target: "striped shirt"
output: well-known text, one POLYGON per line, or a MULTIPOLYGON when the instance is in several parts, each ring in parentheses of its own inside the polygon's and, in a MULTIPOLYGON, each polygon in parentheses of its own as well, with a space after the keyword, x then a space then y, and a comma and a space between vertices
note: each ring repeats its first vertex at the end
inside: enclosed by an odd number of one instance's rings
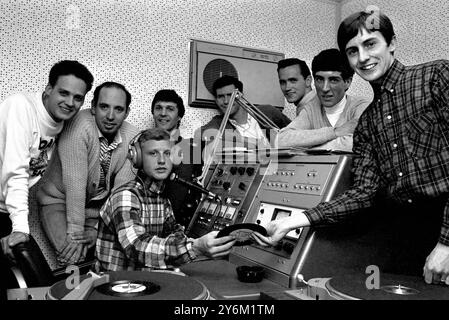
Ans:
POLYGON ((122 139, 119 130, 116 134, 113 141, 109 144, 108 140, 104 136, 98 128, 99 139, 100 143, 100 153, 99 157, 100 163, 100 173, 99 190, 100 192, 106 189, 106 177, 108 173, 111 161, 112 151, 117 148, 120 143, 122 143, 122 139))
POLYGON ((177 266, 195 259, 196 256, 192 249, 192 240, 184 234, 184 228, 176 223, 169 200, 162 194, 162 190, 154 181, 146 182, 144 187, 140 179, 136 178, 117 189, 109 198, 100 211, 98 235, 96 245, 96 263, 95 270, 100 271, 143 270, 155 268, 165 269, 171 266, 177 266))
MULTIPOLYGON (((320 204, 316 207, 304 212, 312 224, 331 223, 343 220, 360 210, 372 205, 376 193, 382 189, 397 203, 408 204, 425 201, 431 201, 437 197, 449 195, 449 61, 445 60, 432 61, 419 65, 407 67, 395 60, 385 75, 380 86, 373 85, 374 99, 362 115, 354 134, 354 164, 354 183, 352 188, 330 202, 320 204)), ((448 201, 442 213, 424 212, 422 214, 441 214, 443 218, 439 239, 442 244, 449 245, 449 203, 448 201)))

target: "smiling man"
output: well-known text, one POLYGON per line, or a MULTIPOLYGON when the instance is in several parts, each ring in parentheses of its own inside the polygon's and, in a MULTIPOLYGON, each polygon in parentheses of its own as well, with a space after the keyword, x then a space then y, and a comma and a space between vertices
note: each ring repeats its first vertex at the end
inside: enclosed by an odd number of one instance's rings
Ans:
POLYGON ((75 116, 84 102, 85 96, 92 86, 93 76, 85 66, 76 61, 64 60, 55 64, 50 71, 49 80, 44 92, 34 93, 23 93, 10 96, 0 104, 0 234, 3 251, 11 255, 11 247, 28 240, 29 231, 28 218, 29 213, 28 200, 29 188, 36 184, 46 170, 48 162, 52 157, 56 138, 63 128, 64 122, 75 116))
POLYGON ((57 145, 57 152, 44 177, 38 193, 41 221, 48 238, 56 251, 58 260, 61 265, 77 263, 86 257, 87 250, 95 244, 99 209, 114 188, 119 186, 134 178, 130 163, 127 159, 128 144, 138 132, 137 128, 125 121, 130 111, 131 95, 123 85, 113 82, 105 82, 96 88, 90 109, 83 110, 64 128, 57 145))
POLYGON ((296 116, 298 115, 305 105, 313 100, 317 100, 316 92, 312 88, 312 78, 310 70, 305 62, 305 61, 295 58, 287 58, 278 62, 277 70, 280 87, 286 99, 289 103, 293 103, 296 107, 296 116))
MULTIPOLYGON (((217 134, 227 109, 232 108, 230 112, 228 121, 225 125, 225 128, 222 139, 222 147, 231 147, 235 148, 244 147, 247 149, 253 149, 257 148, 261 149, 269 147, 274 144, 274 139, 270 140, 274 135, 266 125, 260 123, 244 109, 241 105, 236 102, 231 106, 229 106, 230 100, 233 93, 237 88, 240 93, 243 93, 243 83, 238 79, 232 76, 225 75, 218 79, 213 83, 212 90, 220 114, 216 115, 207 123, 196 130, 194 134, 194 141, 205 145, 204 157, 209 157, 211 143, 217 134)), ((267 117, 280 128, 283 128, 292 121, 281 111, 275 107, 270 105, 256 105, 257 110, 267 117)))
POLYGON ((106 271, 167 269, 192 261, 200 257, 216 258, 228 255, 235 241, 234 237, 230 236, 216 238, 218 231, 213 231, 197 239, 188 238, 184 232, 184 228, 176 222, 169 200, 165 197, 164 184, 172 169, 171 152, 173 143, 168 132, 160 128, 154 128, 143 131, 132 144, 133 154, 132 162, 138 170, 136 178, 115 190, 100 211, 97 246, 95 254, 97 259, 95 267, 97 272, 106 271))
POLYGON ((318 99, 314 99, 305 104, 297 117, 286 127, 279 132, 279 147, 311 147, 351 152, 353 143, 352 136, 359 117, 368 105, 370 100, 345 94, 351 84, 354 72, 349 66, 346 59, 338 49, 328 49, 319 53, 312 61, 312 68, 318 99))
MULTIPOLYGON (((185 109, 182 98, 173 90, 169 89, 164 89, 157 92, 153 99, 151 109, 156 127, 169 131, 171 140, 175 145, 172 158, 174 161, 173 171, 181 178, 188 181, 192 181, 201 174, 200 147, 196 148, 193 143, 193 139, 184 139, 180 134, 179 126, 185 113, 185 109), (195 162, 195 158, 200 159, 195 162)), ((167 196, 170 201, 177 223, 187 227, 199 203, 201 194, 175 181, 166 181, 165 188, 167 196)))
POLYGON ((351 67, 373 87, 374 100, 362 115, 354 134, 353 187, 333 200, 323 203, 296 216, 273 222, 267 228, 269 237, 255 235, 261 244, 274 244, 289 231, 304 226, 342 222, 374 205, 375 216, 370 223, 385 220, 374 242, 386 261, 380 268, 384 272, 423 276, 427 283, 449 285, 449 173, 449 60, 439 60, 412 66, 405 66, 394 57, 397 44, 395 33, 390 19, 380 11, 354 13, 341 23, 338 32, 338 43, 341 51, 345 53, 351 67), (378 196, 381 201, 375 201, 378 196))

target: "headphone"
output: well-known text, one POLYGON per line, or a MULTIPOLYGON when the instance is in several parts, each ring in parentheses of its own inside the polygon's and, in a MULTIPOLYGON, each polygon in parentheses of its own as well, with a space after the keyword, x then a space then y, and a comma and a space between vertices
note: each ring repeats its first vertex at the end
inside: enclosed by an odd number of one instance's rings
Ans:
POLYGON ((134 168, 139 169, 143 168, 142 167, 142 153, 140 143, 138 140, 142 134, 142 133, 146 131, 147 130, 142 130, 144 131, 139 132, 130 142, 128 146, 128 153, 127 157, 132 163, 134 168))
MULTIPOLYGON (((142 154, 140 142, 138 141, 140 137, 147 130, 143 130, 137 134, 130 142, 128 146, 128 152, 127 157, 132 163, 134 168, 141 169, 143 166, 142 154)), ((172 150, 170 158, 173 164, 178 165, 182 162, 183 155, 182 150, 178 145, 173 145, 172 150)))

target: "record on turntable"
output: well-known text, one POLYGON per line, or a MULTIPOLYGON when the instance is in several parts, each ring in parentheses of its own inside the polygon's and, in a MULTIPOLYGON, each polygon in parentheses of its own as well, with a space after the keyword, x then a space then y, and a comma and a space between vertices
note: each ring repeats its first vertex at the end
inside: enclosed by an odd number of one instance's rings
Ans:
MULTIPOLYGON (((209 298, 209 292, 205 286, 200 282, 192 278, 173 272, 149 271, 122 271, 118 272, 107 272, 108 280, 101 284, 92 288, 83 299, 92 300, 124 300, 128 299, 137 300, 205 300, 209 298)), ((47 299, 52 300, 56 300, 67 299, 66 296, 75 296, 76 289, 67 289, 66 280, 61 280, 50 287, 47 293, 47 299)), ((89 278, 89 275, 83 275, 80 279, 81 284, 85 280, 89 278)))
POLYGON ((394 274, 380 273, 380 284, 378 289, 369 289, 366 283, 369 274, 351 274, 333 277, 326 282, 326 289, 333 298, 347 300, 438 300, 449 300, 449 287, 442 284, 427 284, 422 277, 409 276, 394 274))

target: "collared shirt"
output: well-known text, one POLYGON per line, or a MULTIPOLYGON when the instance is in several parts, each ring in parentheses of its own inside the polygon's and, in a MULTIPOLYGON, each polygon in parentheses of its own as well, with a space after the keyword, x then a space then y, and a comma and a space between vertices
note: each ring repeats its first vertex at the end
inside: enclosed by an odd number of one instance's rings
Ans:
POLYGON ((176 223, 170 203, 162 193, 162 189, 154 182, 145 182, 145 186, 141 183, 139 176, 136 179, 127 183, 116 190, 107 201, 100 211, 100 217, 98 235, 96 245, 96 271, 143 270, 154 268, 165 269, 169 266, 176 266, 190 261, 196 258, 192 248, 192 240, 185 235, 183 227, 176 223))
MULTIPOLYGON (((360 118, 359 123, 354 133, 354 183, 352 188, 335 199, 304 212, 313 225, 321 222, 330 223, 341 220, 361 209, 371 206, 376 192, 385 187, 391 198, 399 203, 410 204, 418 201, 429 200, 449 194, 449 61, 441 60, 425 63, 421 65, 406 67, 396 59, 383 78, 382 84, 378 87, 373 85, 375 95, 373 101, 360 118)), ((449 203, 447 202, 444 210, 439 242, 449 246, 449 203)), ((423 212, 423 214, 440 214, 431 212, 423 212)))
POLYGON ((249 141, 253 141, 254 145, 266 147, 269 147, 270 145, 268 141, 258 123, 252 116, 248 114, 247 117, 247 122, 243 124, 239 123, 233 119, 229 119, 230 123, 234 126, 241 136, 248 138, 249 141))
POLYGON ((100 153, 99 157, 100 163, 100 172, 99 191, 102 191, 106 189, 106 177, 109 170, 111 159, 112 151, 117 148, 120 143, 122 143, 122 139, 120 131, 117 132, 112 143, 109 144, 107 139, 97 127, 100 144, 100 153))
POLYGON ((315 90, 312 90, 303 96, 303 98, 301 99, 296 107, 296 116, 298 116, 300 112, 301 112, 305 105, 307 105, 310 101, 314 99, 318 99, 318 97, 315 90))

